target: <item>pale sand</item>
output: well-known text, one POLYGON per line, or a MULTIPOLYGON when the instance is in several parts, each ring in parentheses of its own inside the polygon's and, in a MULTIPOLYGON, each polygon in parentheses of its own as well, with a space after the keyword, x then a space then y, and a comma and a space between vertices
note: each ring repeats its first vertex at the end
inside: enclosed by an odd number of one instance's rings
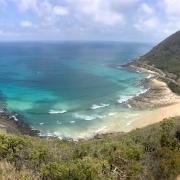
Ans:
POLYGON ((135 128, 139 128, 152 124, 159 122, 164 119, 170 117, 180 116, 180 99, 179 102, 176 104, 170 105, 166 107, 159 108, 154 110, 145 111, 140 113, 139 114, 136 121, 135 121, 129 126, 128 130, 131 130, 135 128))
POLYGON ((101 133, 116 132, 127 132, 137 128, 141 128, 161 121, 166 118, 171 117, 180 116, 180 97, 173 93, 171 91, 164 82, 161 81, 154 78, 150 80, 150 88, 149 92, 147 92, 141 95, 134 100, 132 101, 135 103, 137 102, 138 106, 143 107, 145 104, 145 108, 140 110, 136 109, 134 111, 126 112, 119 112, 114 115, 115 116, 105 118, 106 126, 107 127, 106 131, 105 131, 101 133), (147 100, 145 101, 141 101, 147 98, 149 100, 149 104, 147 104, 147 100))
POLYGON ((103 120, 105 120, 104 122, 106 125, 106 129, 102 130, 104 131, 98 132, 101 134, 108 133, 123 132, 127 132, 137 128, 141 128, 146 126, 149 125, 160 122, 161 121, 166 118, 171 117, 180 116, 180 100, 177 100, 179 101, 175 104, 159 108, 151 110, 147 110, 137 111, 139 110, 130 113, 126 112, 119 112, 115 115, 111 117, 108 117, 103 120))
MULTIPOLYGON (((132 130, 132 129, 144 127, 151 124, 159 122, 166 118, 171 117, 180 116, 180 96, 178 96, 171 91, 164 82, 161 81, 156 79, 152 79, 150 85, 151 83, 151 87, 150 91, 156 91, 153 93, 152 94, 151 104, 152 103, 156 105, 157 104, 162 104, 162 107, 149 109, 141 111, 137 111, 138 116, 136 118, 125 130, 126 131, 132 130), (154 94, 155 92, 160 90, 161 93, 158 93, 158 97, 154 96, 154 94), (164 102, 164 107, 163 105, 164 102)), ((149 96, 149 94, 148 92, 142 95, 142 96, 146 97, 146 94, 149 96)))
POLYGON ((167 86, 166 83, 163 82, 156 79, 152 79, 151 82, 151 88, 156 89, 161 89, 161 94, 159 94, 159 97, 152 97, 153 100, 150 102, 160 104, 164 103, 165 106, 164 107, 154 108, 150 110, 148 110, 142 111, 138 113, 138 116, 136 121, 132 122, 128 128, 128 130, 131 130, 135 128, 139 128, 152 124, 156 123, 163 120, 163 119, 171 117, 180 116, 180 96, 178 96, 171 91, 167 86), (161 101, 163 103, 161 103, 157 101, 161 101))
POLYGON ((179 102, 180 97, 176 95, 167 87, 166 83, 163 82, 154 78, 149 80, 148 79, 147 85, 149 88, 149 90, 145 93, 128 101, 128 105, 129 104, 133 107, 144 109, 153 108, 157 108, 174 104, 175 103, 179 102))

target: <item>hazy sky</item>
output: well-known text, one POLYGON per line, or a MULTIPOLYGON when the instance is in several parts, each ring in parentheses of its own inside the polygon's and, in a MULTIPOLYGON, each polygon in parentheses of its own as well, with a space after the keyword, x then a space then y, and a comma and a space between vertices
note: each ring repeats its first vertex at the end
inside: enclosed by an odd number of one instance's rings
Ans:
POLYGON ((134 41, 139 41, 156 42, 176 31, 180 29, 180 0, 0 0, 0 41, 9 40, 101 40, 134 41))

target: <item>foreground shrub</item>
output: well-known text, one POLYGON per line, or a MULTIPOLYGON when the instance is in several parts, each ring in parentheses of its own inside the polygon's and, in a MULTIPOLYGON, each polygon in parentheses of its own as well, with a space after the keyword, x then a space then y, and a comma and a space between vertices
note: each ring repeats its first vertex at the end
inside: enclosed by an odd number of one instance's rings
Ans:
POLYGON ((180 152, 179 129, 180 121, 173 118, 169 118, 157 125, 150 126, 146 128, 135 130, 129 133, 108 135, 103 137, 102 139, 96 139, 78 142, 62 141, 55 139, 48 139, 35 137, 0 135, 0 159, 7 163, 7 168, 0 168, 0 179, 4 178, 8 180, 14 177, 13 179, 24 180, 34 179, 53 180, 97 180, 101 179, 105 180, 116 179, 125 179, 140 180, 149 179, 162 180, 166 179, 170 180, 174 180, 179 173, 180 175, 180 152))
POLYGON ((0 161, 0 179, 3 180, 40 180, 40 177, 37 175, 33 175, 35 174, 31 171, 23 168, 22 170, 18 171, 16 169, 13 165, 5 161, 0 161))
POLYGON ((43 180, 61 180, 61 179, 63 180, 68 178, 68 174, 69 170, 66 164, 62 163, 52 162, 50 163, 46 164, 48 165, 43 165, 41 168, 41 176, 43 180))
POLYGON ((173 179, 173 177, 175 177, 179 174, 180 170, 180 151, 178 150, 173 151, 166 147, 162 148, 158 153, 159 159, 160 159, 159 170, 159 177, 162 179, 173 179))
POLYGON ((108 162, 103 160, 93 158, 89 157, 86 157, 81 160, 77 160, 79 161, 73 163, 70 169, 70 170, 72 177, 70 178, 75 179, 84 180, 88 179, 89 180, 93 180, 104 179, 104 180, 108 178, 109 174, 108 175, 110 168, 108 162))
POLYGON ((88 157, 86 157, 81 160, 70 162, 68 164, 64 162, 60 163, 54 162, 48 163, 47 165, 43 165, 41 168, 41 176, 43 180, 62 180, 69 179, 76 180, 74 179, 81 180, 86 180, 86 179, 90 180, 107 179, 109 170, 108 168, 108 164, 106 161, 95 159, 88 157))

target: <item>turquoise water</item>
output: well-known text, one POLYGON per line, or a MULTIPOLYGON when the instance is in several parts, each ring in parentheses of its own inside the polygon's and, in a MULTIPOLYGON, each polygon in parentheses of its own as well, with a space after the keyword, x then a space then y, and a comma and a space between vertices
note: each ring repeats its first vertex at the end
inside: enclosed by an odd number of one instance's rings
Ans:
POLYGON ((116 68, 116 64, 122 64, 126 63, 130 60, 143 54, 151 48, 152 45, 136 43, 104 42, 41 42, 43 43, 24 42, 14 43, 0 43, 0 90, 4 97, 8 110, 24 116, 24 119, 33 127, 39 129, 44 133, 54 134, 63 137, 73 137, 83 133, 88 133, 88 129, 96 129, 101 128, 105 124, 104 117, 111 116, 116 112, 125 112, 134 110, 122 102, 144 91, 144 87, 139 83, 148 75, 121 68, 116 68))

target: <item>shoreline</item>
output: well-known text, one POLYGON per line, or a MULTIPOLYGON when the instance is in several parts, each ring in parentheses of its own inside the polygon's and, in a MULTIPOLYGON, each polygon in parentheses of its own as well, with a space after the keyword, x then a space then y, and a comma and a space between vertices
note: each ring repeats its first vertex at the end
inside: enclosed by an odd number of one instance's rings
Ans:
POLYGON ((121 126, 117 123, 120 118, 124 115, 122 112, 119 112, 114 116, 110 118, 106 118, 107 121, 112 120, 115 125, 112 125, 111 128, 107 128, 107 130, 96 135, 95 136, 99 137, 110 134, 116 134, 128 132, 138 128, 142 128, 153 124, 161 122, 164 118, 176 117, 180 116, 180 96, 179 96, 171 91, 167 84, 168 81, 174 81, 166 76, 164 72, 156 68, 145 64, 138 66, 139 62, 135 61, 127 64, 119 66, 141 73, 148 73, 153 76, 144 80, 144 86, 148 90, 144 93, 140 94, 125 102, 125 104, 130 106, 130 107, 135 109, 134 113, 125 113, 126 118, 130 116, 134 118, 130 118, 125 127, 121 126), (118 126, 121 127, 117 131, 118 126))
POLYGON ((125 102, 126 105, 130 105, 133 110, 132 112, 118 112, 113 116, 104 118, 104 127, 101 131, 97 132, 93 131, 91 136, 85 136, 77 138, 74 139, 77 140, 90 140, 96 138, 102 138, 109 135, 114 136, 118 134, 122 134, 136 129, 145 127, 154 124, 161 122, 163 119, 173 117, 180 116, 180 96, 178 96, 171 91, 168 87, 166 83, 156 77, 151 77, 153 78, 147 79, 146 84, 149 88, 145 93, 140 94, 137 96, 125 102), (142 101, 140 100, 147 98, 147 101, 142 101), (147 103, 150 99, 152 103, 147 103))
POLYGON ((145 81, 145 86, 149 88, 148 89, 145 93, 143 93, 138 96, 134 97, 131 99, 127 101, 127 104, 131 105, 132 107, 146 110, 147 109, 151 109, 164 107, 172 105, 180 102, 180 96, 177 95, 171 91, 167 85, 167 84, 157 77, 151 77, 145 81))
POLYGON ((11 113, 9 112, 5 109, 0 109, 0 130, 10 134, 20 134, 34 136, 39 136, 40 131, 32 128, 27 122, 25 122, 24 118, 19 115, 15 113, 11 113))
POLYGON ((129 128, 124 132, 130 131, 137 128, 142 128, 146 126, 154 124, 159 122, 166 118, 180 116, 180 96, 172 92, 166 83, 171 80, 168 76, 167 78, 165 73, 159 69, 156 68, 145 64, 141 65, 137 60, 126 65, 123 65, 123 67, 127 67, 128 69, 132 69, 139 72, 144 72, 152 74, 153 77, 149 78, 145 83, 145 86, 149 87, 148 91, 140 95, 129 100, 128 101, 127 103, 136 108, 142 109, 144 111, 139 112, 138 118, 130 124, 129 128))
MULTIPOLYGON (((143 83, 146 88, 147 86, 147 91, 134 97, 126 102, 124 103, 135 109, 135 113, 127 112, 125 113, 119 112, 114 116, 106 118, 105 119, 107 121, 107 129, 105 128, 101 131, 94 132, 92 136, 79 137, 69 138, 64 138, 62 139, 73 141, 77 141, 93 139, 97 137, 102 137, 107 134, 115 134, 113 135, 119 134, 130 131, 137 128, 141 128, 161 121, 165 118, 177 116, 180 116, 180 96, 178 96, 171 91, 165 82, 163 82, 161 76, 165 77, 161 71, 160 75, 157 71, 150 70, 143 67, 139 67, 132 65, 123 65, 122 67, 128 68, 138 72, 149 73, 152 77, 145 79, 143 83), (126 119, 119 123, 119 119, 122 118, 122 113, 124 118, 126 119)), ((49 136, 41 136, 40 133, 42 131, 32 129, 28 123, 21 118, 17 117, 15 113, 12 114, 5 110, 0 113, 0 130, 5 129, 8 133, 13 134, 23 134, 32 136, 45 137, 49 136)), ((57 136, 53 135, 52 138, 57 136)))

